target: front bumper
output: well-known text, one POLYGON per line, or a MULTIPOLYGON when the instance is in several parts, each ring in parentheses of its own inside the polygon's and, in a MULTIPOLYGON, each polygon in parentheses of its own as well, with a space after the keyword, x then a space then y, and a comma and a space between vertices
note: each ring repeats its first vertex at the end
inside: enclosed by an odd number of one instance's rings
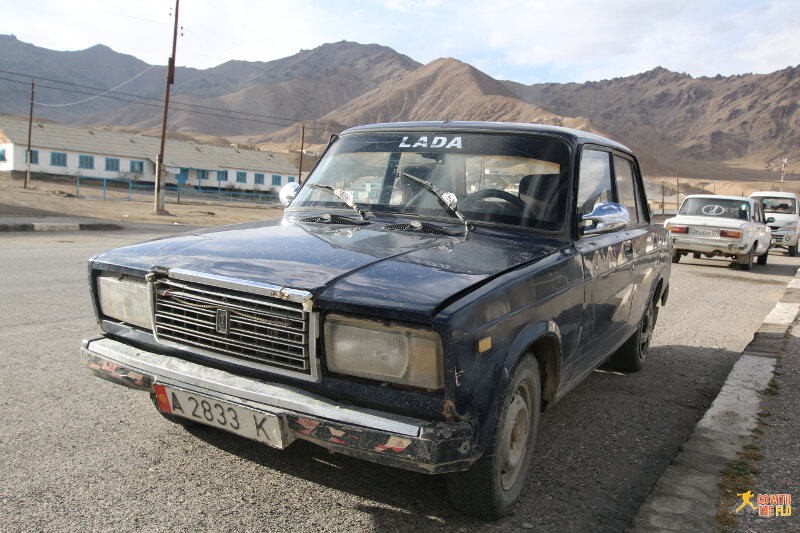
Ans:
POLYGON ((772 229, 772 247, 781 246, 795 246, 798 242, 798 234, 793 231, 784 231, 772 229))
POLYGON ((473 461, 472 426, 464 422, 434 422, 336 403, 329 399, 286 385, 272 383, 200 365, 173 357, 142 350, 106 337, 83 340, 81 354, 84 366, 98 377, 131 388, 155 394, 155 384, 168 386, 277 415, 293 438, 304 439, 337 452, 382 464, 423 473, 441 473, 466 470, 473 461))
POLYGON ((714 255, 735 256, 748 253, 752 244, 738 241, 723 241, 718 239, 677 235, 673 234, 672 237, 673 250, 679 252, 698 252, 706 254, 714 255))

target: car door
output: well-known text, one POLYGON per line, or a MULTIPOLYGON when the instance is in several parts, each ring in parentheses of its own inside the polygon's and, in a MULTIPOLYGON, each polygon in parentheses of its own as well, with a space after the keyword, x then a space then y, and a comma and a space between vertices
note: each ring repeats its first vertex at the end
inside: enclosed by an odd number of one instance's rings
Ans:
MULTIPOLYGON (((584 272, 584 312, 578 356, 571 364, 570 373, 574 376, 581 375, 598 365, 621 340, 621 336, 627 331, 631 306, 634 257, 630 231, 625 229, 602 234, 581 236, 574 244, 582 257, 584 272)), ((612 178, 611 153, 597 149, 583 149, 580 162, 577 207, 579 218, 592 210, 595 204, 616 200, 612 178)))
POLYGON ((628 325, 632 328, 638 324, 645 311, 659 264, 659 253, 658 238, 651 224, 642 182, 638 167, 635 161, 625 154, 614 154, 612 160, 618 201, 627 208, 631 216, 630 226, 625 230, 627 241, 631 241, 633 254, 631 311, 629 315, 628 325))
POLYGON ((771 229, 766 224, 766 219, 763 210, 763 205, 757 201, 753 203, 755 207, 754 212, 755 220, 757 224, 757 238, 759 243, 759 247, 756 251, 756 255, 763 255, 769 248, 771 244, 771 229))

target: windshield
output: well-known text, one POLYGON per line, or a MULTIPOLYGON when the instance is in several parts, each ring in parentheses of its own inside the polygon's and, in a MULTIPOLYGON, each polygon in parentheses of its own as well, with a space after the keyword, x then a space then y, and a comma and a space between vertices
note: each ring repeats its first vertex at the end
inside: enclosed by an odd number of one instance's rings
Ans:
MULTIPOLYGON (((370 213, 389 213, 444 218, 458 222, 455 212, 443 206, 442 193, 453 193, 457 199, 457 211, 472 222, 487 222, 535 228, 551 231, 562 229, 566 220, 569 155, 568 145, 554 138, 517 134, 390 132, 345 135, 333 145, 309 177, 308 183, 330 187, 351 193, 356 206, 370 213), (439 194, 424 186, 421 181, 437 188, 439 194)), ((343 204, 326 191, 315 187, 303 187, 290 207, 342 208, 343 204)))
POLYGON ((748 220, 750 217, 750 204, 743 200, 714 198, 687 198, 682 205, 678 214, 682 215, 703 216, 748 220))
POLYGON ((797 214, 796 206, 796 202, 794 198, 770 197, 753 197, 763 204, 765 213, 790 214, 797 214))

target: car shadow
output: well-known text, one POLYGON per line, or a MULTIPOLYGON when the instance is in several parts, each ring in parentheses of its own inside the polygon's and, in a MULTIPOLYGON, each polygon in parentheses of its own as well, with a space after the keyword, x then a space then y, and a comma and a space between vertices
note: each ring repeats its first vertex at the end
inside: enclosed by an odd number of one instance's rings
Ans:
MULTIPOLYGON (((651 348, 644 371, 626 374, 602 367, 543 414, 536 449, 529 476, 513 515, 491 525, 458 513, 447 502, 445 477, 413 473, 327 452, 324 448, 299 440, 281 452, 220 430, 198 426, 187 429, 192 435, 217 448, 263 467, 265 477, 274 472, 301 479, 332 491, 328 497, 345 500, 341 505, 369 516, 375 530, 427 529, 470 530, 501 526, 518 528, 525 521, 541 530, 574 530, 617 531, 623 529, 718 393, 739 354, 727 350, 686 346, 658 346, 651 348)), ((315 505, 312 497, 299 504, 299 508, 315 505)))
POLYGON ((789 278, 794 277, 800 267, 800 261, 796 264, 787 264, 771 263, 768 261, 767 265, 762 265, 754 264, 751 270, 748 271, 741 269, 737 263, 726 258, 707 258, 697 259, 684 257, 677 265, 673 264, 673 268, 682 266, 697 267, 706 267, 723 271, 729 271, 740 272, 742 276, 754 277, 755 276, 783 276, 789 278))

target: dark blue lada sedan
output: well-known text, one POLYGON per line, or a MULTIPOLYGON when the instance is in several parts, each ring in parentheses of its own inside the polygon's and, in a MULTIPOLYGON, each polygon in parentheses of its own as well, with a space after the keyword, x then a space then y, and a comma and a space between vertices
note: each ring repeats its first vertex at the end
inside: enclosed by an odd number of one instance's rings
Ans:
POLYGON ((85 366, 99 377, 149 393, 161 414, 174 421, 214 426, 280 449, 301 438, 344 454, 413 471, 446 474, 450 499, 458 509, 489 520, 509 512, 521 492, 533 453, 540 413, 604 362, 631 372, 643 367, 659 305, 666 303, 672 254, 666 230, 651 223, 638 161, 626 146, 586 132, 540 125, 466 122, 423 122, 369 125, 350 129, 333 138, 322 158, 303 185, 289 184, 281 193, 287 207, 282 218, 189 233, 101 253, 89 261, 90 286, 102 336, 85 340, 81 351, 85 366))

